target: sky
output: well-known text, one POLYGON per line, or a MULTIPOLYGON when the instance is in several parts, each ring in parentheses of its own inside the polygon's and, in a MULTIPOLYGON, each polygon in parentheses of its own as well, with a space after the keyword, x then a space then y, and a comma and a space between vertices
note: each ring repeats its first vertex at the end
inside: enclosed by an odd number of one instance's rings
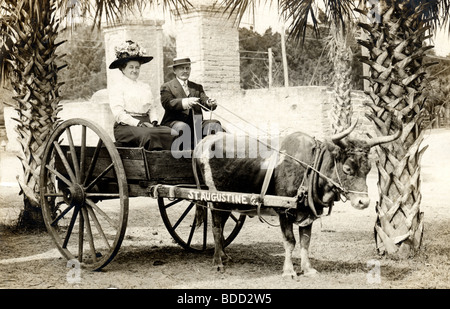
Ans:
POLYGON ((450 56, 450 38, 449 31, 440 30, 435 37, 434 42, 435 50, 437 55, 445 57, 446 56, 450 56))
MULTIPOLYGON (((255 31, 262 33, 270 27, 276 32, 280 32, 283 26, 283 22, 279 18, 277 12, 276 7, 273 6, 271 7, 266 6, 259 8, 257 16, 255 18, 255 31)), ((438 56, 444 57, 450 55, 450 37, 448 25, 445 30, 443 29, 438 30, 431 44, 435 46, 435 51, 438 56)), ((249 18, 247 23, 243 23, 240 25, 248 27, 251 23, 251 18, 249 18)), ((286 24, 285 28, 288 28, 288 24, 286 24)))
MULTIPOLYGON (((256 10, 256 15, 249 15, 241 21, 240 27, 250 27, 254 23, 254 30, 262 34, 270 27, 275 32, 280 32, 284 25, 287 30, 289 25, 282 22, 279 17, 276 4, 271 5, 269 0, 269 3, 261 4, 256 10)), ((450 54, 450 38, 448 28, 445 30, 438 31, 432 43, 431 44, 435 46, 435 51, 438 56, 444 57, 450 54)), ((165 24, 162 28, 167 32, 172 34, 175 30, 174 21, 165 14, 166 18, 160 13, 151 13, 149 14, 165 20, 165 24)))

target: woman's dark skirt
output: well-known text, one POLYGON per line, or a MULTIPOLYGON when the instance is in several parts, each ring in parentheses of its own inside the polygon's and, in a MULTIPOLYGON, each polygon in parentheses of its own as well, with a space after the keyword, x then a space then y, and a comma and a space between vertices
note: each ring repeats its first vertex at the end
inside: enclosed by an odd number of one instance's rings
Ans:
MULTIPOLYGON (((173 135, 171 133, 171 128, 165 126, 153 127, 139 127, 126 125, 115 123, 114 126, 114 136, 117 142, 124 146, 131 147, 142 147, 148 150, 171 150, 172 141, 179 134, 173 135)), ((134 116, 132 117, 144 122, 149 120, 147 116, 134 116)))

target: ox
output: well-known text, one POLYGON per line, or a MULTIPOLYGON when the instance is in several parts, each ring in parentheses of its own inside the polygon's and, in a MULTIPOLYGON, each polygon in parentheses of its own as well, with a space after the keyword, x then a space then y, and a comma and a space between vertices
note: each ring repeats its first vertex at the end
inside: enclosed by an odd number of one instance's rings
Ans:
MULTIPOLYGON (((298 132, 289 135, 283 140, 272 169, 269 162, 273 156, 260 156, 250 158, 247 151, 245 156, 239 156, 236 150, 236 142, 227 142, 227 134, 223 133, 208 136, 199 142, 193 152, 193 168, 199 186, 199 175, 210 191, 229 191, 247 193, 260 193, 265 182, 267 171, 271 170, 270 181, 264 190, 266 194, 289 197, 298 197, 297 209, 273 208, 279 217, 285 251, 285 257, 282 276, 297 277, 292 261, 292 255, 295 245, 293 223, 299 225, 301 270, 306 275, 315 274, 316 270, 311 267, 308 255, 313 220, 324 214, 325 209, 331 210, 333 203, 339 199, 341 194, 351 201, 352 206, 358 209, 363 209, 369 206, 368 188, 366 182, 366 177, 371 168, 368 156, 371 147, 392 141, 400 136, 401 130, 390 136, 382 136, 366 140, 350 138, 349 134, 356 127, 356 122, 342 133, 332 136, 330 141, 321 142, 306 134, 298 132)), ((223 227, 230 214, 229 210, 236 209, 247 212, 249 206, 220 203, 208 203, 212 213, 212 221, 215 246, 213 265, 223 272, 223 261, 229 259, 224 250, 223 227)), ((206 212, 205 207, 197 206, 197 224, 201 225, 206 212)), ((257 141, 259 147, 267 146, 257 141)), ((249 137, 246 137, 248 147, 249 137)))

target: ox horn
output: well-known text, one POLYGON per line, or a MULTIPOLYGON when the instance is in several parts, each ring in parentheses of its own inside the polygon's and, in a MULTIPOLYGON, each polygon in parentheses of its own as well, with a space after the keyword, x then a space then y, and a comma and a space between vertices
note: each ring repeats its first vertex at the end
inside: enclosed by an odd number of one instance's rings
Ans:
POLYGON ((342 139, 349 135, 355 128, 359 121, 359 119, 357 119, 352 125, 343 131, 335 134, 331 136, 331 138, 332 142, 339 146, 339 145, 343 145, 342 139))
POLYGON ((397 139, 401 136, 402 132, 402 126, 400 126, 396 133, 391 135, 383 136, 376 137, 369 140, 368 143, 370 147, 375 147, 373 146, 379 145, 385 143, 391 142, 397 139))

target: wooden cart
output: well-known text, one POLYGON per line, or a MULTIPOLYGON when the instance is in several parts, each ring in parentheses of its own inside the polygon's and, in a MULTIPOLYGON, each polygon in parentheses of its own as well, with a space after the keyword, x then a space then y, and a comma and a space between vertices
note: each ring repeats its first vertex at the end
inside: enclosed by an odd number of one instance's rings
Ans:
POLYGON ((98 125, 85 119, 75 118, 61 123, 51 135, 43 154, 40 175, 40 194, 42 211, 47 228, 61 254, 68 259, 78 259, 85 269, 99 270, 108 264, 117 254, 125 234, 129 209, 129 199, 133 197, 145 196, 157 199, 160 213, 167 230, 177 243, 188 250, 201 251, 213 246, 207 217, 200 228, 196 228, 195 215, 195 205, 199 203, 205 206, 208 201, 224 201, 236 204, 237 211, 232 213, 225 227, 225 244, 229 245, 235 238, 243 226, 247 212, 239 212, 239 205, 246 205, 245 209, 260 207, 261 205, 275 207, 295 207, 297 200, 291 197, 261 196, 255 194, 228 192, 211 192, 195 185, 190 152, 148 151, 142 148, 117 147, 107 133, 98 125))

